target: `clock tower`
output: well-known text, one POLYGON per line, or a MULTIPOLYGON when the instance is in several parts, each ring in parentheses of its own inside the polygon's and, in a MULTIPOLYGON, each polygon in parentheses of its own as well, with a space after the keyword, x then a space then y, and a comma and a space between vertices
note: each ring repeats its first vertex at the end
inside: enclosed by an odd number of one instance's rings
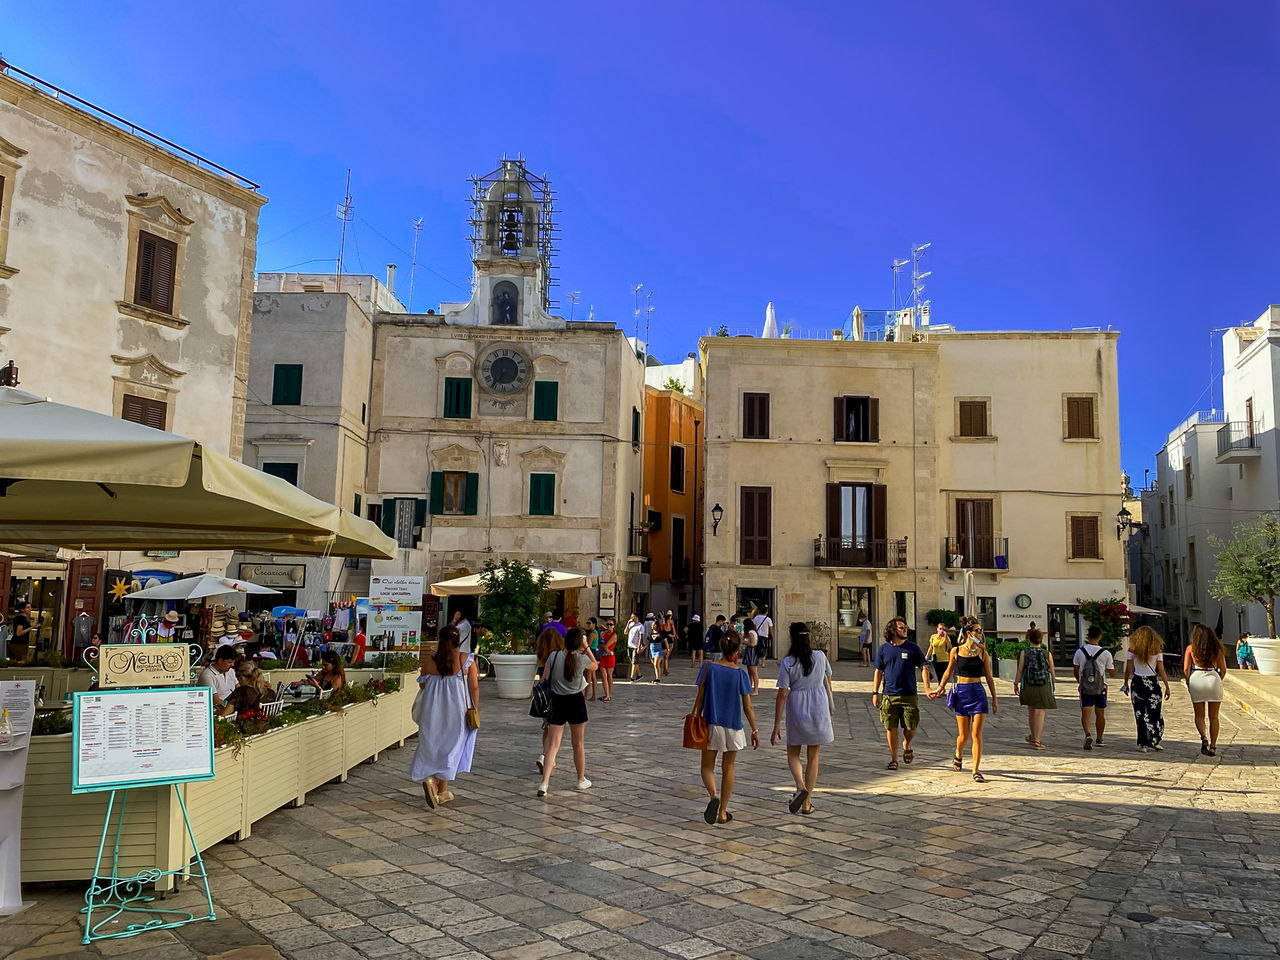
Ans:
POLYGON ((535 329, 563 328, 564 320, 549 313, 556 305, 550 294, 555 235, 553 194, 547 181, 529 172, 523 159, 503 159, 499 168, 483 176, 473 177, 471 236, 473 251, 473 296, 470 304, 446 314, 448 323, 456 325, 535 329))

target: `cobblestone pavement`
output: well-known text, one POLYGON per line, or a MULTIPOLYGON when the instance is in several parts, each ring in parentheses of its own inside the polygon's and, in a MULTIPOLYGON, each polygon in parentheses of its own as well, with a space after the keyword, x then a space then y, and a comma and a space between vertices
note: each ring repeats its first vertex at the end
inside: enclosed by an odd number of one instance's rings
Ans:
MULTIPOLYGON (((566 754, 546 800, 535 798, 537 726, 523 704, 497 701, 486 683, 475 771, 456 784, 457 801, 433 813, 405 774, 410 751, 398 751, 256 824, 251 839, 218 845, 208 853, 219 920, 82 948, 78 923, 79 889, 28 888, 38 906, 0 924, 0 954, 14 958, 92 957, 350 960, 395 957, 605 960, 829 958, 1177 958, 1275 955, 1280 942, 1280 734, 1236 708, 1224 707, 1219 757, 1200 757, 1185 691, 1175 686, 1164 753, 1138 754, 1133 745, 1134 720, 1124 699, 1113 700, 1105 747, 1084 753, 1075 701, 1068 692, 1050 717, 1043 754, 1025 746, 1025 715, 1010 695, 987 729, 986 785, 949 769, 955 723, 940 701, 926 704, 914 763, 891 772, 869 699, 869 670, 839 665, 837 743, 825 748, 812 817, 789 815, 785 802, 792 790, 781 746, 740 755, 732 825, 707 826, 695 754, 679 748, 680 720, 692 699, 692 671, 681 663, 663 685, 619 683, 612 704, 592 704, 588 736, 589 791, 578 792, 566 754)), ((771 688, 758 697, 758 719, 766 740, 773 716, 771 688)))

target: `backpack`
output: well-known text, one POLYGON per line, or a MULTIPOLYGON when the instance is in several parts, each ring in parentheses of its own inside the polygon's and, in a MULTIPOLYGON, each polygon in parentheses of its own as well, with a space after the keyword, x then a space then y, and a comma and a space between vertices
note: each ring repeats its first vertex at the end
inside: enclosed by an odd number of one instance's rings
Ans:
POLYGON ((1079 679, 1080 690, 1082 694, 1096 696, 1101 695, 1105 689, 1105 674, 1097 662, 1103 652, 1100 648, 1097 653, 1091 655, 1085 652, 1085 661, 1081 669, 1079 679))
POLYGON ((1022 681, 1024 685, 1038 686, 1050 682, 1050 675, 1047 654, 1043 649, 1036 647, 1027 647, 1022 681))

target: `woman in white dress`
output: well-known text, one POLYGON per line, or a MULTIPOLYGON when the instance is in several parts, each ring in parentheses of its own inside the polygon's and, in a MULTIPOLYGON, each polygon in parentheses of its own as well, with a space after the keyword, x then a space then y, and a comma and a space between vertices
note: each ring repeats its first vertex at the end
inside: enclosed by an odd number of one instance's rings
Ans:
POLYGON ((423 699, 419 720, 419 740, 410 768, 410 778, 423 784, 427 803, 432 808, 455 799, 449 787, 459 772, 470 772, 477 730, 467 727, 467 709, 478 707, 478 678, 474 655, 458 651, 459 637, 457 629, 451 625, 441 630, 437 650, 433 657, 423 663, 418 681, 422 689, 423 699))
POLYGON ((1219 727, 1219 714, 1223 691, 1222 682, 1226 674, 1225 654, 1221 643, 1212 629, 1198 622, 1191 630, 1189 646, 1185 650, 1183 669, 1193 707, 1196 727, 1201 736, 1201 753, 1207 756, 1215 756, 1219 727), (1208 715, 1208 734, 1206 737, 1206 711, 1208 715))
POLYGON ((787 655, 779 663, 774 725, 770 742, 775 745, 780 739, 780 723, 785 711, 788 764, 797 788, 789 802, 790 812, 808 815, 812 812, 811 795, 816 785, 820 745, 834 741, 833 722, 834 699, 831 684, 832 668, 824 653, 811 647, 808 626, 801 621, 790 624, 790 647, 787 655), (802 746, 806 749, 806 761, 802 772, 800 756, 802 746))

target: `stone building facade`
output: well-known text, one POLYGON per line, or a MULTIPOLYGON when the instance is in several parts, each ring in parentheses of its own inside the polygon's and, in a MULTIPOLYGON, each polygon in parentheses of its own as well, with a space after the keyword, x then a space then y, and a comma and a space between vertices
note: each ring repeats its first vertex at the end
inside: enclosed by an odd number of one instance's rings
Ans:
MULTIPOLYGON (((249 362, 253 278, 259 211, 266 200, 252 184, 187 151, 166 145, 135 127, 125 128, 90 104, 5 64, 0 70, 0 364, 11 359, 18 365, 21 388, 71 405, 140 422, 188 436, 217 452, 240 458, 249 362)), ((66 562, 0 557, 0 612, 27 598, 36 606, 42 649, 61 646, 71 614, 78 609, 100 619, 105 565, 135 573, 222 572, 232 555, 229 551, 154 557, 128 552, 66 562)))
POLYGON ((877 637, 889 617, 902 614, 917 634, 926 630, 926 612, 935 607, 954 609, 968 607, 997 636, 1023 634, 1031 621, 1058 628, 1060 645, 1074 646, 1075 619, 1069 609, 1081 598, 1123 598, 1123 557, 1118 539, 1108 535, 1120 502, 1116 333, 932 333, 911 342, 820 341, 710 337, 699 343, 706 384, 705 592, 708 616, 766 603, 779 623, 805 619, 829 625, 833 650, 846 659, 858 656, 857 615, 870 616, 877 637), (717 530, 714 520, 717 505, 724 511, 717 530))

